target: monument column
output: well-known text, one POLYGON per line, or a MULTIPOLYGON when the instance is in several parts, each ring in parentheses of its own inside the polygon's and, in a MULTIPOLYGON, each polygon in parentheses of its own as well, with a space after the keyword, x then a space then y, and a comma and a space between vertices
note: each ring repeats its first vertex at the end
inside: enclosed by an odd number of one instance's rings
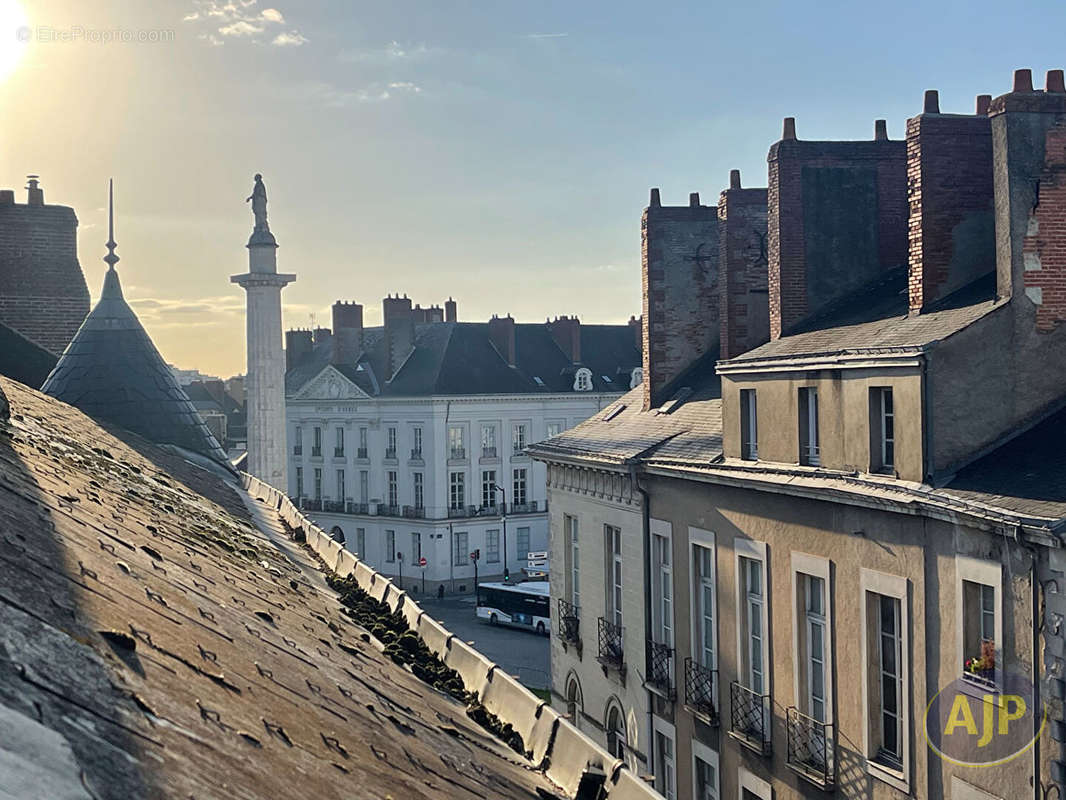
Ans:
POLYGON ((231 282, 243 287, 247 294, 247 362, 246 397, 248 457, 246 471, 283 492, 288 493, 284 380, 285 376, 285 362, 282 341, 281 289, 296 278, 295 274, 278 274, 276 262, 277 243, 267 224, 266 192, 261 175, 257 174, 250 198, 256 225, 247 244, 249 252, 249 273, 231 276, 231 282))

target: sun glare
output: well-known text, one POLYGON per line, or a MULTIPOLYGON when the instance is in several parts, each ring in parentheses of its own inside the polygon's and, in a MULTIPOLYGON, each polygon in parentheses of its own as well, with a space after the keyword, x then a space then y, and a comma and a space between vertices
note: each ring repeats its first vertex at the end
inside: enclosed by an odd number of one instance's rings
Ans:
POLYGON ((0 81, 6 80, 13 72, 24 53, 32 35, 32 31, 28 24, 27 18, 18 0, 0 0, 0 81))

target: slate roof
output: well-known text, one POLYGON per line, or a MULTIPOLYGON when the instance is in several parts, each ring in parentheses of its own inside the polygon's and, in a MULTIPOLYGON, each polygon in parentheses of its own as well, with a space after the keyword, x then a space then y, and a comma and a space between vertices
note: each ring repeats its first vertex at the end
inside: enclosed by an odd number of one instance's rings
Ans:
POLYGON ((30 340, 14 329, 0 323, 0 375, 4 375, 32 387, 37 388, 41 386, 57 363, 58 359, 53 353, 30 340))
POLYGON ((276 510, 223 480, 129 433, 118 438, 73 407, 0 377, 0 396, 10 399, 10 418, 0 424, 0 795, 75 800, 128 800, 132 798, 265 798, 528 799, 559 797, 543 774, 468 718, 463 707, 392 662, 343 608, 307 551, 283 534, 276 510))
MULTIPOLYGON (((516 367, 511 367, 491 343, 488 323, 441 322, 416 324, 415 347, 395 377, 388 381, 386 344, 383 327, 364 329, 364 350, 355 364, 339 365, 338 369, 370 396, 401 397, 466 394, 536 394, 572 392, 577 368, 556 344, 545 324, 515 323, 516 367)), ((629 390, 630 372, 643 363, 628 325, 582 325, 581 330, 581 364, 592 371, 593 392, 621 392, 629 390)), ((333 341, 317 343, 310 354, 286 374, 286 393, 292 396, 330 364, 333 341)))
POLYGON ((75 406, 96 419, 108 421, 158 443, 172 444, 208 457, 224 464, 228 463, 225 454, 176 380, 132 310, 124 300, 117 272, 112 267, 106 275, 100 299, 82 325, 42 387, 43 392, 75 406))

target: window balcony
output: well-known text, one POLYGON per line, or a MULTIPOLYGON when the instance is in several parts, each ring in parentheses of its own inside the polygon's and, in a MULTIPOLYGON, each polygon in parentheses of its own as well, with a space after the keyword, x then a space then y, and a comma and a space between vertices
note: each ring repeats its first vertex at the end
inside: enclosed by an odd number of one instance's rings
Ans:
POLYGON ((345 458, 345 451, 343 447, 334 447, 334 458, 345 458))
POLYGON ((303 452, 302 445, 295 445, 293 448, 293 456, 302 456, 303 452))
POLYGON ((735 681, 731 685, 731 726, 730 735, 742 744, 764 756, 769 756, 771 752, 770 741, 770 696, 758 694, 735 681))
POLYGON ((477 508, 473 506, 450 506, 448 509, 448 518, 464 518, 477 516, 476 515, 477 508))
POLYGON ((397 460, 397 450, 394 448, 386 448, 384 452, 384 458, 387 460, 397 460))
POLYGON ((369 503, 364 503, 348 502, 346 505, 346 513, 356 515, 368 515, 369 511, 369 503))
POLYGON ((824 790, 832 789, 835 785, 835 761, 833 751, 832 725, 821 722, 798 711, 797 707, 789 707, 787 711, 787 765, 805 779, 824 790))
POLYGON ((624 678, 626 667, 624 656, 624 628, 612 622, 601 616, 598 620, 598 655, 597 659, 603 667, 605 671, 609 669, 617 670, 624 678))
POLYGON ((368 460, 368 449, 365 447, 358 447, 356 457, 362 460, 368 460))
POLYGON ((494 504, 486 504, 478 507, 478 516, 499 516, 502 512, 502 507, 494 504))
POLYGON ((312 511, 322 511, 322 500, 313 498, 302 498, 301 503, 301 509, 312 511))
POLYGON ((403 506, 402 515, 404 518, 415 519, 425 519, 425 508, 420 506, 412 506, 406 505, 403 506))
POLYGON ((560 597, 558 601, 558 611, 560 624, 558 629, 564 646, 568 644, 574 645, 580 653, 581 648, 579 611, 578 607, 560 597))
POLYGON ((378 516, 401 517, 401 509, 399 505, 382 504, 378 506, 378 516))
POLYGON ((647 672, 646 682, 652 690, 669 700, 673 700, 676 696, 673 669, 673 648, 650 639, 646 642, 647 672))
POLYGON ((322 500, 322 511, 334 513, 345 513, 345 505, 344 501, 334 500, 322 500))
POLYGON ((465 447, 451 447, 449 456, 450 460, 466 460, 466 451, 465 447))
POLYGON ((484 459, 495 459, 498 457, 497 452, 497 448, 494 446, 490 447, 486 446, 482 448, 481 457, 484 459))
POLYGON ((685 705, 689 711, 711 725, 717 726, 719 719, 716 703, 718 676, 717 671, 708 669, 692 658, 685 658, 685 705))
POLYGON ((531 501, 533 502, 521 503, 511 503, 510 513, 517 515, 538 513, 538 511, 547 509, 540 509, 539 506, 538 501, 531 501))
POLYGON ((415 461, 423 461, 423 454, 421 449, 411 449, 410 460, 415 461))
POLYGON ((322 452, 320 447, 312 447, 311 454, 311 458, 322 458, 322 452))

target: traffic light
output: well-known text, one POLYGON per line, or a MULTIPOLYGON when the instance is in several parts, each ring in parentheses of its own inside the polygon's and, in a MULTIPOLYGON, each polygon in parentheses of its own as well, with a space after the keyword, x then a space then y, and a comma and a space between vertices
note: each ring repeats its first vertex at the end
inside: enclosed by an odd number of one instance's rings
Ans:
POLYGON ((470 555, 471 561, 478 561, 480 558, 480 549, 475 549, 470 555))

